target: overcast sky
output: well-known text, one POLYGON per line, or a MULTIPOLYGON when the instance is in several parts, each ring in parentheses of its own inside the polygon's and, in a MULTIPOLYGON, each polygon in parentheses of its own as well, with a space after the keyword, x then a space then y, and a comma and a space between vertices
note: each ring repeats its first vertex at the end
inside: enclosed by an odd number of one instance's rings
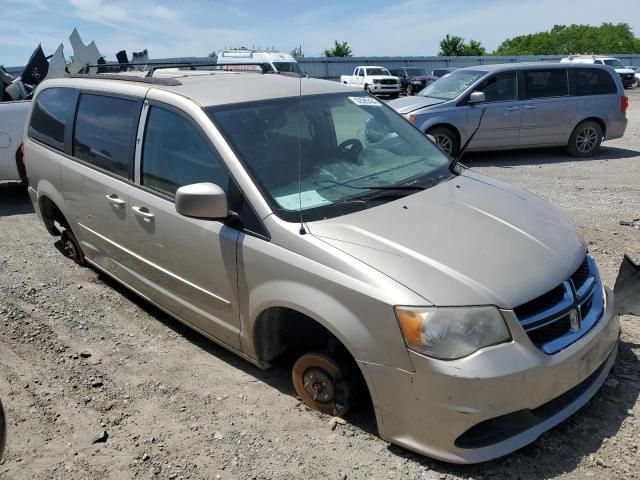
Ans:
POLYGON ((550 29, 555 24, 579 23, 597 25, 603 22, 628 22, 640 37, 640 0, 607 0, 606 5, 600 0, 424 0, 322 0, 238 0, 222 2, 213 0, 0 0, 0 63, 9 66, 23 65, 39 42, 48 55, 60 44, 64 43, 66 57, 73 54, 67 40, 73 28, 77 27, 85 43, 95 40, 102 54, 113 60, 118 50, 137 51, 148 47, 151 58, 182 56, 202 56, 226 46, 267 47, 288 51, 301 44, 305 56, 317 56, 336 39, 348 41, 355 55, 375 56, 392 55, 436 55, 440 39, 448 33, 478 40, 490 51, 505 39, 517 35, 550 29))

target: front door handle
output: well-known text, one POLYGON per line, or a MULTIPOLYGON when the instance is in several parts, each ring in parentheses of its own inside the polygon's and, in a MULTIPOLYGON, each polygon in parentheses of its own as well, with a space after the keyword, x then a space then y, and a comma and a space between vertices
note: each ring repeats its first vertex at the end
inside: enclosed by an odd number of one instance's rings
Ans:
POLYGON ((516 111, 520 110, 520 107, 510 107, 506 109, 508 110, 506 111, 516 111))
POLYGON ((114 193, 105 196, 108 201, 110 204, 119 208, 124 206, 126 205, 126 201, 121 199, 114 193))
POLYGON ((536 106, 534 105, 527 105, 523 108, 530 110, 532 110, 536 109, 536 106))
POLYGON ((146 221, 149 222, 153 220, 154 219, 154 215, 145 207, 143 207, 133 206, 132 209, 135 215, 136 215, 142 218, 146 221))

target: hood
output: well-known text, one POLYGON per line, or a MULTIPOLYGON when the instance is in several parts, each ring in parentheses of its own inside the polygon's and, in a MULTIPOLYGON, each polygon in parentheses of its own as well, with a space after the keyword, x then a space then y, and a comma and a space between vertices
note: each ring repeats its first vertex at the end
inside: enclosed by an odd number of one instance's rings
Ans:
POLYGON ((405 114, 426 107, 444 103, 445 100, 422 96, 418 95, 419 96, 409 96, 396 99, 388 102, 388 105, 401 114, 405 114))
POLYGON ((388 276, 412 290, 432 304, 440 306, 481 305, 492 304, 504 308, 514 308, 554 288, 573 273, 584 259, 586 250, 584 242, 567 216, 539 198, 517 187, 467 171, 461 175, 426 190, 383 205, 333 219, 309 223, 310 233, 388 276))
POLYGON ((615 69, 618 74, 635 74, 635 71, 631 69, 627 68, 617 68, 615 69))

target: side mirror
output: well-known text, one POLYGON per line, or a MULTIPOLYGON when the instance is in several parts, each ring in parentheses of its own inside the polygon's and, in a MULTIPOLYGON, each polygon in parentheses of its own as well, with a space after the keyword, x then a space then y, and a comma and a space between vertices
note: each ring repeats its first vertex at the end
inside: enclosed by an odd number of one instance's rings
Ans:
POLYGON ((481 103, 486 101, 485 92, 479 92, 477 91, 470 94, 468 101, 469 104, 481 103))
POLYGON ((205 219, 226 219, 229 215, 228 205, 226 193, 217 185, 209 182, 187 185, 179 188, 176 193, 175 198, 175 206, 176 212, 184 216, 205 219))

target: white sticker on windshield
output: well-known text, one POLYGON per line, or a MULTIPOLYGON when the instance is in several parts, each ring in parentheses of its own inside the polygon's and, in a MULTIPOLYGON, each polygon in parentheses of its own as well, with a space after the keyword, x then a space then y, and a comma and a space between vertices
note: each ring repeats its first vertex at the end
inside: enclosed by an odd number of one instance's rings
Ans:
POLYGON ((358 96, 356 97, 348 97, 350 101, 351 101, 355 104, 361 106, 380 106, 382 105, 379 101, 374 98, 366 96, 358 96))
POLYGON ((315 190, 310 190, 308 191, 304 191, 299 194, 297 193, 274 198, 285 210, 298 211, 302 208, 302 210, 332 203, 330 201, 323 197, 315 190))

